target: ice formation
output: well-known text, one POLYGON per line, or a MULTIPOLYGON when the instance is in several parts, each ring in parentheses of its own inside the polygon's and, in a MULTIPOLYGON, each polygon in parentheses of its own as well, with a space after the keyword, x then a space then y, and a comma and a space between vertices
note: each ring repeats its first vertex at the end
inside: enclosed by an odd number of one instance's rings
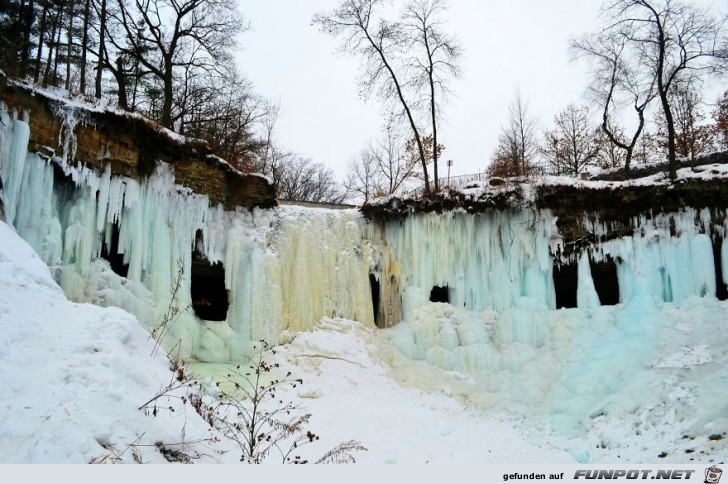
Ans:
MULTIPOLYGON (((469 214, 463 212, 412 214, 402 220, 367 223, 355 212, 286 207, 229 211, 174 183, 174 172, 162 163, 148 179, 138 180, 73 165, 68 152, 52 160, 28 151, 28 124, 3 111, 0 157, 7 221, 38 252, 70 299, 119 306, 133 313, 153 331, 175 304, 179 312, 162 338, 165 348, 207 362, 239 361, 254 340, 276 341, 284 330, 299 331, 312 328, 323 317, 350 319, 386 328, 378 333, 404 356, 472 379, 495 402, 506 402, 509 409, 543 417, 555 428, 571 433, 604 416, 635 413, 644 402, 641 392, 654 392, 654 401, 670 402, 710 394, 710 389, 728 385, 727 356, 722 344, 711 344, 711 334, 725 330, 725 308, 715 298, 718 279, 728 281, 728 251, 726 211, 686 208, 679 213, 639 216, 629 223, 632 235, 606 240, 613 227, 585 214, 585 224, 600 241, 568 260, 554 257, 564 245, 551 211, 528 208, 469 214), (190 287, 193 248, 211 262, 222 262, 230 304, 224 322, 202 321, 193 313, 190 287), (664 377, 664 351, 700 348, 709 369, 683 374, 679 393, 664 377), (574 308, 557 310, 553 264, 577 264, 574 308), (616 267, 619 304, 603 305, 591 265, 608 262, 616 267), (111 250, 117 229, 117 251, 129 267, 126 278, 115 274, 100 254, 111 250), (687 322, 676 308, 689 308, 697 317, 687 322), (716 273, 718 254, 723 262, 716 273)), ((728 407, 715 401, 670 417, 696 424, 728 426, 728 407)), ((73 116, 67 113, 65 126, 73 126, 73 116)))
MULTIPOLYGON (((69 153, 50 160, 28 151, 29 124, 3 111, 1 164, 7 220, 54 271, 54 276, 71 300, 118 306, 131 312, 153 332, 170 312, 170 306, 176 306, 179 316, 168 317, 162 345, 185 356, 216 362, 239 361, 252 341, 264 339, 274 342, 283 330, 302 330, 310 327, 324 316, 346 317, 372 325, 372 308, 369 294, 367 245, 362 242, 359 217, 353 212, 285 207, 274 210, 224 211, 221 205, 212 206, 207 198, 175 184, 172 169, 161 162, 149 179, 139 180, 112 174, 109 167, 102 173, 70 162, 69 153), (192 252, 196 244, 209 263, 222 262, 225 269, 225 283, 230 303, 225 322, 201 321, 191 309, 190 280, 192 252), (104 247, 110 251, 114 230, 118 230, 118 252, 129 269, 125 279, 114 273, 100 256, 104 247)), ((67 112, 64 125, 73 126, 73 111, 67 112)), ((64 129, 65 136, 72 136, 72 129, 64 129)), ((63 140, 70 151, 73 141, 63 140)))
MULTIPOLYGON (((576 434, 600 416, 631 414, 648 400, 671 402, 673 386, 665 382, 665 373, 648 371, 665 350, 681 347, 694 348, 708 342, 706 356, 726 357, 721 344, 711 345, 711 333, 723 331, 725 314, 716 298, 716 273, 711 235, 723 235, 725 212, 718 212, 715 225, 709 211, 688 209, 678 213, 633 219, 634 235, 597 243, 571 261, 579 265, 575 308, 555 310, 554 263, 570 263, 553 259, 552 253, 562 244, 551 213, 526 210, 472 215, 463 213, 410 215, 407 219, 369 227, 372 239, 387 241, 375 254, 375 265, 382 280, 394 277, 402 288, 403 322, 383 331, 383 335, 406 356, 473 379, 497 402, 507 402, 508 409, 544 418, 557 430, 576 434), (601 305, 589 264, 609 259, 616 261, 620 304, 601 305), (434 285, 449 289, 449 304, 427 301, 434 285), (688 326, 672 311, 677 307, 694 306, 697 316, 688 326)), ((728 379, 728 371, 714 368, 681 376, 690 383, 681 382, 689 395, 709 394, 728 379)), ((720 404, 682 410, 679 420, 728 423, 728 406, 720 404)), ((596 222, 591 232, 604 235, 610 227, 596 222)), ((726 242, 716 250, 726 251, 726 242)))

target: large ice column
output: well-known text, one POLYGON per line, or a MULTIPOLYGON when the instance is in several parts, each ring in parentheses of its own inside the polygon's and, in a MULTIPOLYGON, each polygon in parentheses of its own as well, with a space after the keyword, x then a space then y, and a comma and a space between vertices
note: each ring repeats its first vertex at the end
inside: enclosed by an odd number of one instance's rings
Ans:
POLYGON ((0 136, 2 144, 0 166, 2 172, 5 212, 8 220, 13 220, 17 209, 17 202, 18 194, 22 185, 22 178, 24 163, 30 135, 30 130, 27 122, 21 121, 12 117, 5 111, 4 106, 0 105, 0 136))
POLYGON ((8 222, 30 243, 48 265, 68 296, 73 300, 119 306, 135 314, 164 347, 179 356, 217 362, 241 361, 251 342, 261 339, 275 341, 283 330, 307 330, 323 317, 344 317, 372 324, 373 313, 368 276, 368 247, 361 238, 361 218, 357 213, 297 208, 225 211, 221 205, 211 205, 208 198, 175 184, 172 168, 160 162, 151 176, 143 180, 112 175, 109 167, 102 173, 70 162, 75 142, 67 140, 75 124, 72 113, 65 115, 63 143, 71 152, 50 160, 28 151, 29 125, 1 111, 3 118, 0 145, 2 177, 6 184, 5 197, 9 211, 8 222), (229 306, 226 321, 203 321, 195 315, 191 293, 192 251, 195 246, 210 263, 221 262, 225 269, 224 285, 228 293, 229 306), (128 266, 126 277, 118 276, 100 256, 104 248, 111 251, 113 239, 118 232, 116 251, 128 266))
POLYGON ((275 300, 280 301, 280 321, 286 329, 299 330, 309 327, 320 319, 321 314, 352 318, 369 325, 373 324, 373 312, 368 275, 368 249, 362 242, 362 221, 358 213, 350 211, 314 210, 282 206, 277 212, 275 232, 270 235, 276 255, 271 264, 271 278, 277 289, 275 300))
POLYGON ((411 215, 402 221, 391 221, 371 230, 373 240, 385 240, 398 263, 400 286, 403 291, 404 319, 408 319, 413 310, 428 300, 433 286, 448 287, 450 305, 476 311, 487 309, 503 310, 518 305, 528 299, 527 305, 537 304, 545 308, 554 308, 555 304, 552 274, 552 259, 549 252, 552 224, 549 212, 522 210, 491 212, 474 215, 457 212, 442 214, 431 213, 411 215))
MULTIPOLYGON (((256 232, 246 220, 250 215, 238 214, 233 219, 228 238, 225 262, 230 293, 235 295, 229 308, 228 321, 236 338, 246 341, 266 340, 275 341, 282 331, 299 331, 311 328, 324 316, 350 318, 373 326, 373 310, 368 278, 368 249, 361 236, 361 216, 353 211, 337 211, 284 206, 274 210, 256 212, 260 226, 256 232)), ((233 359, 240 355, 232 354, 233 359)))
POLYGON ((583 252, 578 262, 577 296, 577 307, 584 309, 592 309, 601 305, 599 297, 595 289, 590 267, 590 260, 587 252, 583 252))

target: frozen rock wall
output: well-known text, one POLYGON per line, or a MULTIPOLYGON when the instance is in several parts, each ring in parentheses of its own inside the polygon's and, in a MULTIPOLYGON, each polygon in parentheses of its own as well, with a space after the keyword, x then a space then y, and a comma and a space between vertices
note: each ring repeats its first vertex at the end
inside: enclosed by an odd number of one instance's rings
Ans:
MULTIPOLYGON (((433 300, 449 302, 449 307, 469 314, 499 313, 497 338, 540 344, 551 330, 544 326, 556 309, 554 266, 577 264, 573 306, 588 313, 602 306, 591 264, 606 261, 615 263, 619 302, 624 305, 639 297, 679 305, 691 297, 714 296, 728 278, 725 209, 682 209, 673 213, 637 216, 619 226, 599 220, 597 213, 583 214, 579 229, 592 239, 586 249, 566 251, 555 210, 520 204, 518 208, 466 212, 422 213, 368 223, 356 212, 289 207, 227 209, 224 205, 177 183, 176 166, 158 161, 149 177, 123 176, 97 160, 92 167, 74 162, 75 131, 64 128, 59 143, 64 147, 58 157, 27 151, 32 135, 27 116, 5 108, 2 114, 0 173, 5 185, 2 193, 7 221, 33 246, 54 271, 56 278, 72 300, 123 307, 138 316, 165 348, 206 361, 239 361, 253 340, 275 341, 283 331, 308 329, 323 317, 344 317, 383 327, 419 320, 433 300), (222 263, 229 304, 224 321, 205 321, 196 316, 191 293, 194 250, 209 263, 222 263), (101 254, 115 252, 127 267, 126 277, 119 276, 101 254)), ((453 331, 397 336, 402 351, 422 359, 436 346, 448 351, 490 335, 480 323, 453 331)), ((65 112, 63 126, 74 127, 74 109, 65 112)), ((469 364, 481 365, 482 355, 468 358, 469 364)))
POLYGON ((173 166, 158 162, 151 176, 141 179, 112 174, 110 166, 101 171, 73 162, 73 156, 45 157, 27 150, 30 133, 28 122, 3 109, 0 139, 0 172, 5 183, 3 194, 8 222, 39 253, 71 300, 123 307, 138 317, 170 353, 212 362, 241 361, 251 342, 261 339, 275 341, 284 330, 306 330, 325 316, 344 317, 374 324, 368 278, 368 246, 361 240, 361 218, 353 211, 316 210, 293 207, 225 210, 221 204, 176 183, 173 166), (195 314, 190 290, 193 248, 210 263, 223 263, 229 304, 225 321, 202 321, 195 314), (128 267, 126 277, 118 276, 101 256, 103 250, 119 253, 128 267))

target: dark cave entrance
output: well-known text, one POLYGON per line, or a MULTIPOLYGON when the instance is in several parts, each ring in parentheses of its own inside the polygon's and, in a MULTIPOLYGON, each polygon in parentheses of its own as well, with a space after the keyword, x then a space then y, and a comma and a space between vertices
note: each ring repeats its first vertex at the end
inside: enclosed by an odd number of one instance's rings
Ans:
POLYGON ((713 253, 716 283, 716 298, 722 301, 728 300, 728 281, 723 281, 722 266, 722 247, 724 240, 720 235, 716 235, 712 240, 713 246, 713 253))
POLYGON ((429 300, 432 302, 446 303, 450 303, 449 294, 449 286, 434 286, 431 291, 429 300))
MULTIPOLYGON (((612 258, 608 258, 601 262, 595 262, 590 258, 589 263, 595 290, 602 306, 619 304, 619 286, 616 263, 612 258)), ((553 275, 557 309, 566 308, 577 308, 578 279, 578 261, 560 265, 554 262, 553 275)))
POLYGON ((192 307, 197 317, 209 321, 226 321, 229 304, 229 298, 228 291, 225 286, 225 270, 223 264, 219 262, 212 264, 205 258, 197 248, 202 247, 201 242, 202 234, 198 230, 195 245, 196 249, 192 253, 190 284, 192 307))
POLYGON ((380 310, 380 283, 374 274, 369 274, 369 279, 371 292, 373 311, 373 316, 375 324, 378 328, 382 328, 382 324, 380 310))
POLYGON ((553 267, 553 279, 555 291, 557 309, 566 308, 573 308, 577 307, 578 269, 578 264, 574 262, 566 264, 559 264, 555 261, 553 267))
POLYGON ((106 240, 102 245, 102 249, 100 257, 108 261, 113 272, 122 277, 127 277, 129 268, 129 264, 124 262, 124 255, 119 253, 119 243, 120 231, 118 223, 114 223, 112 226, 112 230, 111 241, 106 240))
POLYGON ((600 302, 602 306, 615 305, 619 303, 619 285, 617 273, 617 266, 614 260, 610 257, 601 262, 595 262, 590 259, 590 268, 595 289, 599 297, 600 302))

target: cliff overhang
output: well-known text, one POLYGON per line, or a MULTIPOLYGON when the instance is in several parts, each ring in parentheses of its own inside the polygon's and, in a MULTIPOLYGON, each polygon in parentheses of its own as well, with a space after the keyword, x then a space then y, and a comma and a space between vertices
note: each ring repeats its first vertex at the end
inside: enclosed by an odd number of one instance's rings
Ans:
POLYGON ((391 196, 365 204, 360 209, 367 219, 377 222, 400 219, 420 213, 462 212, 476 214, 492 211, 549 210, 555 217, 558 230, 564 239, 567 255, 586 248, 598 239, 602 241, 631 234, 637 218, 675 213, 688 208, 710 210, 716 220, 723 220, 716 213, 728 210, 728 151, 709 155, 692 164, 687 163, 680 169, 676 180, 669 180, 664 171, 656 168, 634 170, 635 177, 616 180, 615 176, 589 180, 565 177, 513 178, 493 178, 457 189, 446 188, 424 196, 406 197, 391 196), (597 221, 611 228, 607 233, 594 234, 591 228, 597 221))
POLYGON ((251 208, 256 207, 268 208, 277 205, 274 188, 267 178, 260 175, 242 173, 214 154, 205 141, 182 137, 141 116, 114 109, 97 107, 91 104, 69 100, 50 91, 37 90, 31 86, 9 79, 0 73, 0 99, 10 112, 16 112, 18 116, 27 116, 31 134, 29 149, 52 158, 68 149, 64 144, 68 136, 74 136, 73 147, 70 163, 81 163, 102 173, 109 165, 113 174, 141 179, 151 175, 157 162, 168 163, 173 169, 176 183, 208 197, 212 205, 220 203, 229 211, 239 207, 251 208))

